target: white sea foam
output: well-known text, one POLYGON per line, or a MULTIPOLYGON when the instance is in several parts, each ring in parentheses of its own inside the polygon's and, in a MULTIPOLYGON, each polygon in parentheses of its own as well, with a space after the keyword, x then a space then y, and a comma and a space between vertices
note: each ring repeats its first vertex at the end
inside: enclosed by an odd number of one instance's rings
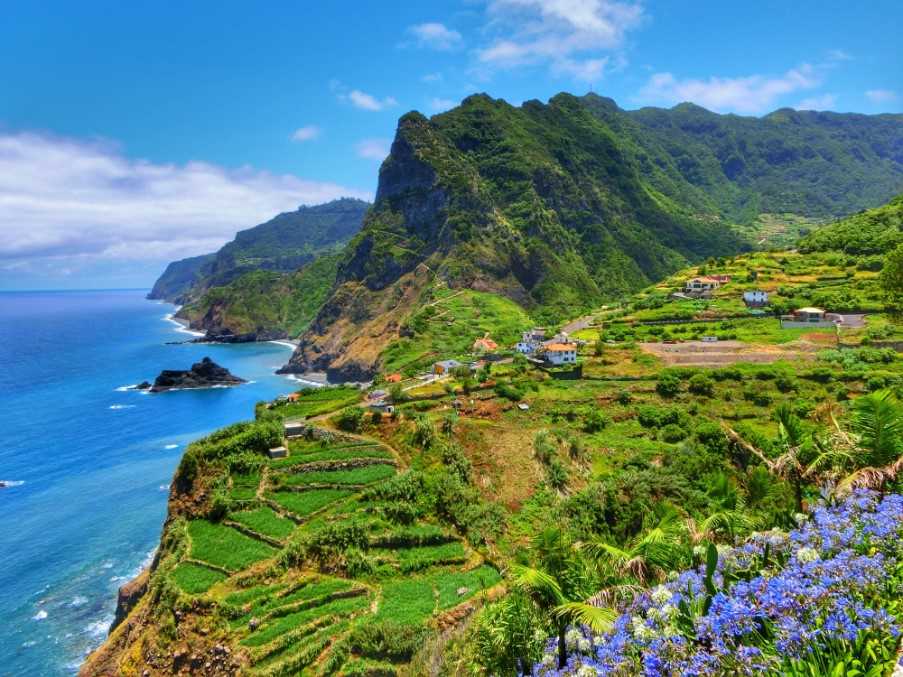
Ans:
POLYGON ((163 485, 159 485, 158 490, 162 492, 163 491, 168 491, 169 489, 169 485, 167 484, 163 485))
POLYGON ((48 615, 47 611, 41 609, 31 618, 36 621, 40 621, 46 619, 48 615))
POLYGON ((88 634, 94 637, 102 637, 106 635, 112 623, 113 618, 105 617, 105 618, 88 624, 85 629, 88 634))
POLYGON ((69 605, 73 607, 78 607, 83 605, 87 603, 88 601, 87 597, 79 595, 77 595, 70 601, 69 605))
POLYGON ((113 566, 113 562, 108 560, 101 564, 101 568, 104 569, 111 569, 113 566))
POLYGON ((177 448, 181 445, 178 444, 172 443, 170 444, 166 444, 163 448, 169 450, 177 448))
POLYGON ((281 346, 285 347, 294 351, 294 350, 296 346, 290 342, 275 340, 272 341, 269 342, 280 346, 281 346))
POLYGON ((25 481, 1 480, 0 479, 0 484, 4 485, 6 488, 10 488, 23 485, 25 481))
POLYGON ((192 330, 188 328, 181 322, 175 319, 174 313, 167 313, 163 319, 177 326, 176 331, 195 336, 205 336, 205 333, 192 330))
POLYGON ((116 393, 117 392, 127 392, 136 389, 138 384, 132 384, 130 385, 122 386, 115 388, 116 393))
POLYGON ((286 374, 286 378, 309 386, 316 387, 323 387, 328 384, 322 382, 306 379, 294 374, 286 374))
POLYGON ((133 408, 137 405, 116 404, 108 406, 110 410, 120 410, 133 408))

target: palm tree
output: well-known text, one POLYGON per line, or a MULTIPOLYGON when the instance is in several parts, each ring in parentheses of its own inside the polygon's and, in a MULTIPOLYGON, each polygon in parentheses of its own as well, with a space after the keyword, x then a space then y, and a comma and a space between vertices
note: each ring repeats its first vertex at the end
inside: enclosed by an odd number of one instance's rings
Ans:
POLYGON ((704 540, 716 541, 721 537, 728 542, 734 543, 737 537, 751 530, 757 522, 746 510, 746 499, 735 487, 726 473, 720 472, 712 477, 709 495, 718 507, 698 524, 692 517, 686 520, 691 542, 695 545, 704 540))
POLYGON ((589 597, 595 581, 579 551, 563 531, 553 526, 538 533, 533 542, 534 567, 515 565, 512 569, 514 587, 530 595, 537 607, 554 622, 558 639, 558 655, 559 669, 566 665, 567 655, 565 633, 567 626, 572 623, 579 623, 588 625, 598 632, 609 628, 616 616, 613 610, 593 603, 589 597))
POLYGON ((903 406, 890 390, 882 390, 856 399, 853 404, 852 431, 856 435, 855 448, 851 454, 848 448, 844 448, 845 456, 852 456, 856 468, 840 481, 837 489, 842 492, 857 487, 868 487, 883 491, 887 483, 896 479, 903 469, 903 406))
POLYGON ((663 504, 659 509, 662 514, 655 525, 639 534, 622 548, 603 540, 592 541, 582 546, 598 563, 611 565, 619 575, 632 577, 641 585, 646 585, 650 580, 662 578, 665 572, 675 567, 684 553, 682 538, 685 529, 680 511, 672 506, 663 504))
POLYGON ((789 482, 793 488, 796 508, 798 512, 803 512, 803 487, 804 469, 801 458, 806 448, 807 439, 801 421, 785 403, 777 408, 776 413, 778 421, 778 444, 782 452, 774 459, 770 458, 722 421, 722 427, 728 439, 757 457, 771 474, 789 482))

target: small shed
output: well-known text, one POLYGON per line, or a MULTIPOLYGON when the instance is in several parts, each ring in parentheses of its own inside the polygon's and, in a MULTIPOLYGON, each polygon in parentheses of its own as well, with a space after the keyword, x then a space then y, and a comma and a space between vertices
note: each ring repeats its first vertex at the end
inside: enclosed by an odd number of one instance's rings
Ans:
POLYGON ((399 373, 394 373, 386 376, 385 381, 388 383, 399 383, 402 379, 402 375, 399 373))
POLYGON ((283 425, 284 437, 289 439, 301 437, 305 435, 307 428, 303 422, 297 421, 285 421, 283 425))
POLYGON ((288 451, 285 446, 280 446, 269 449, 267 453, 270 459, 278 459, 287 457, 288 451))
POLYGON ((760 307, 768 304, 769 297, 767 292, 763 290, 750 290, 743 293, 743 300, 746 306, 751 308, 760 307))

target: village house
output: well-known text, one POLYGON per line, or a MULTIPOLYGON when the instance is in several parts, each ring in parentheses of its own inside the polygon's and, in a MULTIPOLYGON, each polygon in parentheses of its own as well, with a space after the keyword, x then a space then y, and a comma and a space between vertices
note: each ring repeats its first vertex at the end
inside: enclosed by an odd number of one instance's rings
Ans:
POLYGON ((544 346, 543 355, 546 361, 554 365, 570 364, 576 363, 577 353, 577 345, 574 343, 550 343, 544 346))
POLYGON ((284 458, 288 455, 288 451, 286 447, 282 445, 269 449, 267 453, 270 459, 275 459, 284 458))
POLYGON ((399 383, 402 379, 402 375, 399 373, 394 373, 386 376, 385 381, 388 383, 399 383))
POLYGON ((475 340, 472 347, 472 352, 479 354, 496 351, 498 348, 498 344, 490 338, 484 337, 475 340))
POLYGON ((743 300, 746 306, 751 308, 764 306, 768 304, 768 293, 762 290, 752 290, 743 292, 743 300))
POLYGON ((533 354, 539 350, 546 338, 546 334, 545 329, 539 328, 534 328, 530 330, 523 332, 521 341, 516 346, 517 352, 524 354, 533 354))
POLYGON ((444 375, 450 373, 455 369, 464 365, 459 361, 452 359, 434 362, 433 367, 433 372, 437 375, 444 375))
POLYGON ((307 426, 303 422, 297 421, 284 421, 283 427, 284 437, 288 439, 291 438, 295 438, 304 436, 307 430, 307 426))
POLYGON ((781 328, 822 328, 834 326, 840 319, 837 315, 828 313, 823 309, 814 307, 805 307, 792 311, 791 315, 785 315, 781 317, 781 328))
POLYGON ((686 281, 684 288, 684 293, 690 296, 697 297, 711 295, 712 292, 721 286, 724 276, 704 276, 702 277, 696 277, 686 281))

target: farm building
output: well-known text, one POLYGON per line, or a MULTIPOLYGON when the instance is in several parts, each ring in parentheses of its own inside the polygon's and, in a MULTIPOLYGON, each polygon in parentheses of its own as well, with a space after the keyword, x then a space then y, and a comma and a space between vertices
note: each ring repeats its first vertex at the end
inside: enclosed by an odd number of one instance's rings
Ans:
POLYGON ((811 327, 820 328, 836 326, 837 316, 827 313, 823 309, 812 307, 805 307, 793 311, 790 315, 781 316, 781 324, 782 328, 804 328, 811 327))
POLYGON ((762 290, 752 290, 743 292, 743 300, 746 306, 751 308, 764 306, 768 304, 768 293, 762 290))
POLYGON ((546 338, 546 331, 542 328, 534 328, 530 330, 523 332, 521 341, 516 346, 517 352, 524 354, 531 354, 537 352, 546 338))
POLYGON ((385 381, 388 383, 399 383, 402 379, 402 375, 399 373, 394 373, 386 376, 385 381))
POLYGON ((302 422, 298 421, 287 421, 283 423, 284 436, 287 438, 295 438, 305 436, 308 427, 302 422))
POLYGON ((716 289, 720 287, 722 283, 721 279, 711 276, 704 276, 702 277, 696 277, 686 281, 684 288, 684 293, 693 296, 701 296, 709 294, 716 289))
POLYGON ((269 449, 267 453, 269 458, 274 459, 285 458, 289 452, 285 446, 280 445, 280 446, 269 449))

